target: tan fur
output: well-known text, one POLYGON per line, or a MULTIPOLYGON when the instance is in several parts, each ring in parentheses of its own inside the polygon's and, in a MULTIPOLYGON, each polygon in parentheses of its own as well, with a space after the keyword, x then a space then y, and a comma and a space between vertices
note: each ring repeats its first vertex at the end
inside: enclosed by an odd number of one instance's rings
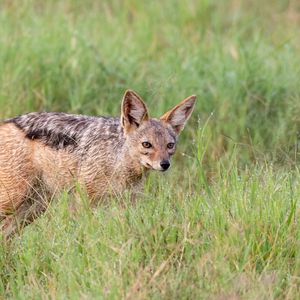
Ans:
POLYGON ((85 189, 92 202, 109 194, 118 195, 126 190, 135 191, 141 184, 143 176, 151 169, 163 171, 168 169, 170 158, 175 151, 176 137, 183 128, 193 109, 195 101, 195 96, 189 97, 164 115, 161 119, 150 119, 146 105, 137 93, 131 91, 126 91, 122 103, 121 118, 97 118, 71 115, 59 113, 34 113, 26 115, 0 123, 0 221, 3 220, 1 226, 6 236, 13 234, 17 229, 29 223, 46 209, 53 195, 65 189, 71 190, 77 182, 85 189))
POLYGON ((34 166, 36 178, 39 176, 45 187, 50 193, 55 193, 62 190, 63 188, 68 186, 72 186, 77 179, 78 175, 78 160, 71 154, 63 150, 54 150, 43 144, 39 142, 33 142, 33 154, 32 161, 34 166))
POLYGON ((34 175, 35 177, 32 158, 33 154, 32 148, 33 148, 31 141, 25 139, 24 134, 12 124, 7 124, 0 126, 0 134, 1 138, 0 143, 0 162, 1 166, 0 171, 0 216, 8 212, 14 211, 21 203, 24 197, 29 191, 30 187, 33 183, 34 175))

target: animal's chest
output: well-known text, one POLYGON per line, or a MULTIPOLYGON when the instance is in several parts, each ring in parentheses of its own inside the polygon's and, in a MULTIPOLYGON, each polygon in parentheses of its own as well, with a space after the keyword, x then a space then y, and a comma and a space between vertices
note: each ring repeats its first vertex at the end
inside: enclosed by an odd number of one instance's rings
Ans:
POLYGON ((86 189, 89 195, 95 197, 95 196, 100 197, 107 194, 117 195, 122 193, 126 190, 134 190, 141 182, 143 177, 141 172, 137 172, 137 171, 131 168, 124 166, 118 165, 118 161, 112 158, 108 159, 99 159, 97 160, 88 160, 84 162, 79 169, 79 181, 86 189))
POLYGON ((141 183, 142 179, 142 175, 130 170, 123 170, 111 168, 113 169, 111 170, 105 166, 96 168, 94 172, 88 171, 86 170, 81 176, 81 182, 83 182, 86 187, 88 192, 94 193, 98 195, 111 194, 117 194, 122 193, 126 190, 132 190, 141 183))

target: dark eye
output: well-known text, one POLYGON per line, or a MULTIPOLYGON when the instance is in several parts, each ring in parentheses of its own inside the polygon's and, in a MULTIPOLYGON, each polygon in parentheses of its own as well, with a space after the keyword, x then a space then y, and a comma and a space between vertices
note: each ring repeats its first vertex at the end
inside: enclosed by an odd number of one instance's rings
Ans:
POLYGON ((175 144, 173 143, 168 143, 167 146, 168 149, 173 149, 175 144))
POLYGON ((147 142, 143 142, 142 145, 144 148, 151 148, 152 147, 151 143, 147 142))

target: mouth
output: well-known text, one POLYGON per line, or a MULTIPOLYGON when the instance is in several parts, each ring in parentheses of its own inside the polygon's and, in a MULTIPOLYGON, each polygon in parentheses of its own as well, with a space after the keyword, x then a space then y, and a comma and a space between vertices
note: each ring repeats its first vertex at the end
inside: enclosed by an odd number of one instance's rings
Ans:
POLYGON ((149 163, 142 161, 141 162, 141 163, 145 168, 150 169, 154 169, 149 163))
POLYGON ((146 163, 145 166, 150 169, 154 169, 153 168, 149 163, 146 163))
POLYGON ((158 171, 163 173, 169 170, 169 168, 167 169, 159 168, 155 168, 150 164, 146 162, 142 162, 144 161, 141 162, 144 167, 148 169, 158 171))

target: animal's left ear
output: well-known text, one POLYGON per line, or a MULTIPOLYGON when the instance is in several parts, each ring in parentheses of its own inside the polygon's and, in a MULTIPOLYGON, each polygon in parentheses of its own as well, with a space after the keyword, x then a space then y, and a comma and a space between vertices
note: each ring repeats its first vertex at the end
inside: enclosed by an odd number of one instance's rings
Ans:
POLYGON ((194 108, 196 97, 197 96, 193 95, 187 98, 181 102, 172 109, 163 115, 160 119, 165 122, 169 123, 173 128, 178 135, 183 129, 187 120, 188 120, 194 108))
POLYGON ((127 90, 124 95, 123 97, 121 115, 121 123, 124 129, 125 133, 129 133, 128 132, 133 130, 140 126, 142 122, 146 121, 149 119, 148 112, 147 108, 141 97, 138 94, 131 90, 127 90))

